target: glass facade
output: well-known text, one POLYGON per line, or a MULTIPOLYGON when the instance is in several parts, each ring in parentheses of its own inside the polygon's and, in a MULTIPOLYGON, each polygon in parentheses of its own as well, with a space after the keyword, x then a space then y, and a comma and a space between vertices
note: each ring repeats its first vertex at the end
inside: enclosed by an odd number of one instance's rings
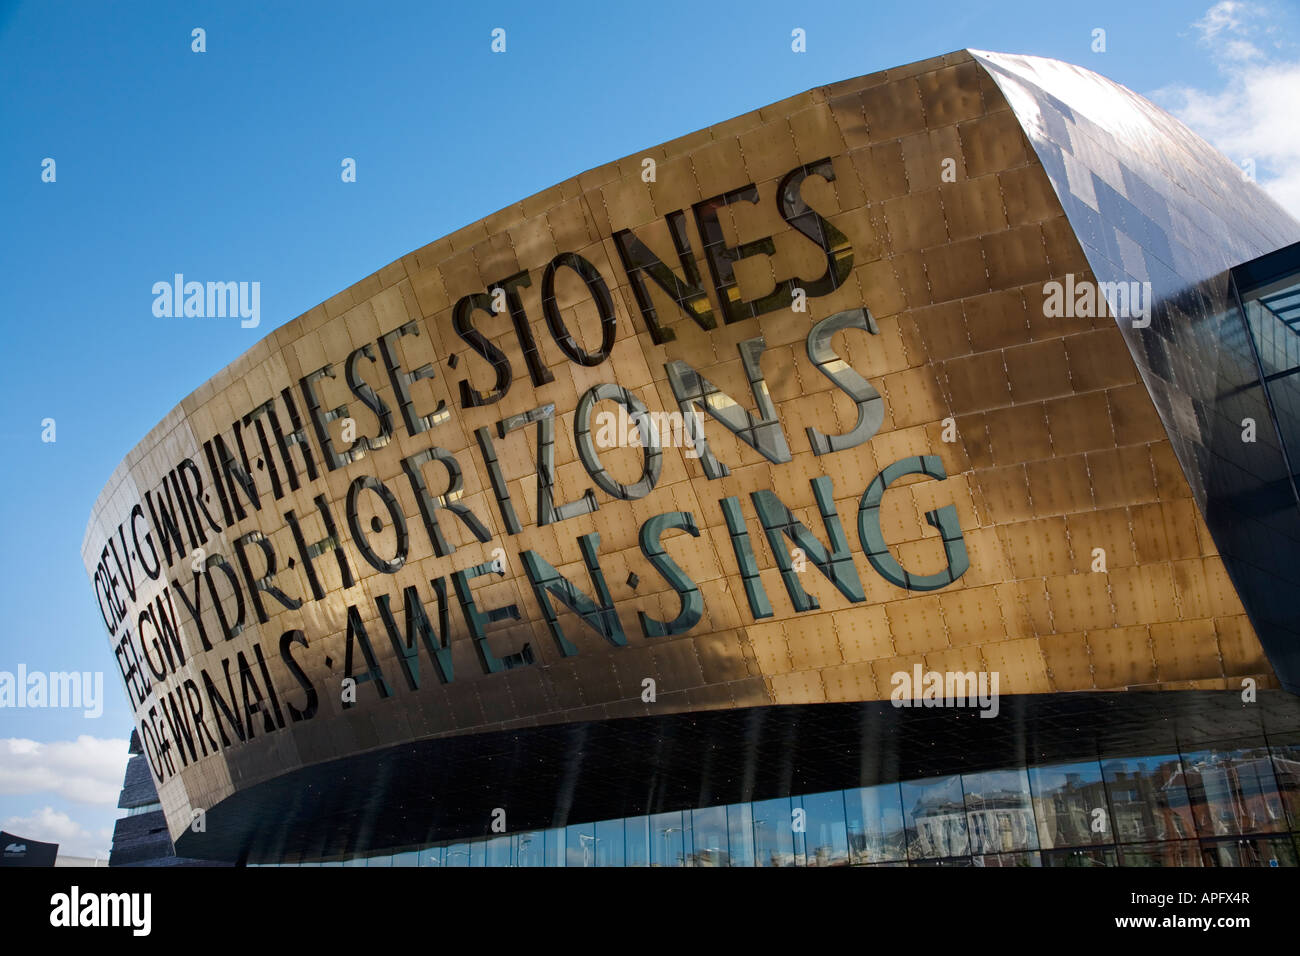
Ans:
POLYGON ((531 866, 771 867, 870 865, 886 866, 1083 867, 1146 866, 1296 866, 1300 840, 1300 733, 1271 738, 1234 739, 1177 753, 1116 757, 937 777, 773 799, 580 824, 325 863, 300 865, 492 867, 531 866))
POLYGON ((1300 499, 1297 495, 1297 471, 1300 467, 1300 299, 1300 243, 1277 251, 1233 270, 1234 290, 1251 339, 1258 368, 1291 477, 1290 488, 1293 499, 1300 508, 1300 499))

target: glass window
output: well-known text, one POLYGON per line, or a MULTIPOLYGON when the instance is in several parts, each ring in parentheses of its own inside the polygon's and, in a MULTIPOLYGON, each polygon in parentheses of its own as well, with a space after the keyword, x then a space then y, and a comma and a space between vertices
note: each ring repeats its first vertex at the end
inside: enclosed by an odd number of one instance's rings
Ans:
POLYGON ((752 804, 756 866, 764 867, 796 865, 791 799, 787 798, 778 798, 773 800, 757 801, 752 804))
POLYGON ((649 835, 652 866, 685 866, 685 857, 682 813, 678 811, 654 814, 649 817, 649 835))
POLYGON ((419 858, 418 865, 422 867, 436 867, 444 865, 444 847, 440 846, 435 846, 419 850, 419 858))
POLYGON ((717 806, 692 811, 692 831, 694 842, 693 865, 712 867, 730 865, 728 837, 727 807, 717 806))
POLYGON ((543 831, 528 831, 514 835, 516 865, 520 867, 541 867, 545 865, 545 837, 543 831))
POLYGON ((1235 749, 1230 746, 1185 753, 1183 757, 1184 777, 1196 826, 1202 837, 1222 836, 1258 832, 1278 832, 1286 829, 1285 813, 1267 748, 1262 746, 1235 749))
POLYGON ((1103 847, 1088 847, 1067 849, 1045 850, 1041 853, 1043 867, 1118 867, 1118 856, 1115 848, 1103 847))
POLYGON ((1292 467, 1297 468, 1297 451, 1300 447, 1300 382, 1295 374, 1300 367, 1300 338, 1297 334, 1297 323, 1300 319, 1300 287, 1293 272, 1288 275, 1278 276, 1262 285, 1242 291, 1242 302, 1247 322, 1264 375, 1264 385, 1276 414, 1276 421, 1292 467))
POLYGON ((682 813, 682 866, 689 866, 694 852, 693 815, 689 809, 682 813))
POLYGON ((1028 771, 1040 846, 1045 849, 1114 842, 1109 808, 1100 763, 1095 761, 1032 768, 1028 771))
POLYGON ((625 839, 623 818, 612 820, 602 821, 595 823, 595 851, 596 865, 604 867, 621 867, 625 865, 625 839))
POLYGON ((970 839, 971 852, 975 854, 1001 853, 1038 849, 1037 832, 1031 802, 1028 775, 1024 769, 965 774, 962 780, 970 839))
POLYGON ((1272 838, 1243 838, 1201 842, 1203 865, 1209 867, 1297 867, 1296 848, 1289 836, 1272 838))
POLYGON ((565 828, 565 865, 569 867, 595 867, 595 827, 594 823, 571 825, 565 828))
POLYGON ((1200 867, 1202 863, 1198 845, 1195 841, 1173 841, 1160 843, 1120 845, 1119 850, 1120 865, 1126 867, 1200 867))
POLYGON ((907 839, 898 784, 892 783, 873 787, 852 789, 844 792, 848 838, 852 863, 874 863, 905 859, 907 839))
POLYGON ((1117 839, 1122 842, 1141 842, 1187 838, 1195 835, 1180 759, 1176 754, 1105 760, 1102 769, 1113 817, 1112 823, 1117 839))
POLYGON ((650 865, 650 849, 649 818, 645 816, 625 818, 624 824, 625 844, 625 865, 632 867, 646 867, 650 865))
POLYGON ((1008 867, 1300 867, 1300 832, 1288 832, 1292 814, 1300 814, 1300 733, 1272 737, 1229 740, 1183 753, 1123 757, 936 777, 845 790, 609 820, 462 841, 415 850, 355 856, 330 862, 285 862, 282 866, 451 867, 795 866, 896 865, 1008 867))
POLYGON ((513 865, 512 852, 514 841, 512 835, 500 835, 483 842, 485 865, 489 867, 509 867, 513 865))
POLYGON ((806 815, 805 824, 805 858, 808 866, 829 866, 848 865, 848 840, 846 827, 844 794, 841 790, 802 796, 801 802, 806 815))
POLYGON ((444 867, 471 867, 471 843, 456 843, 446 846, 444 856, 444 867))
POLYGON ((909 866, 922 867, 972 867, 974 864, 970 856, 960 856, 943 859, 934 859, 914 860, 910 862, 909 866))
POLYGON ((1034 851, 1027 852, 995 853, 972 856, 972 864, 977 867, 996 868, 1041 867, 1041 863, 1039 853, 1034 851))
POLYGON ((960 776, 956 775, 902 783, 900 787, 907 835, 908 855, 912 860, 960 856, 969 852, 968 830, 960 776))
POLYGON ((728 836, 729 865, 733 866, 746 867, 753 867, 755 863, 754 833, 752 808, 749 803, 729 805, 726 809, 728 836))
POLYGON ((565 830, 561 828, 554 828, 545 831, 545 838, 544 847, 545 853, 543 865, 547 867, 565 867, 565 830))
POLYGON ((1293 830, 1300 830, 1300 735, 1287 735, 1270 740, 1270 748, 1275 776, 1283 802, 1290 819, 1290 825, 1293 830))

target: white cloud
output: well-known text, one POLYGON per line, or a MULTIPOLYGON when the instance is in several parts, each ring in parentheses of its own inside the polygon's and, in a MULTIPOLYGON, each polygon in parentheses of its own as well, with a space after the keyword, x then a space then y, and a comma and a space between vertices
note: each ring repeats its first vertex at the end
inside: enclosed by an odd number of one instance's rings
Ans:
POLYGON ((1279 13, 1265 6, 1233 0, 1221 0, 1192 25, 1211 61, 1227 84, 1217 93, 1189 86, 1166 87, 1153 96, 1172 113, 1239 165, 1248 159, 1254 162, 1257 181, 1278 203, 1300 219, 1300 124, 1295 121, 1296 98, 1300 91, 1300 56, 1294 47, 1276 40, 1279 13))
POLYGON ((76 802, 113 807, 118 801, 129 756, 127 739, 103 739, 81 734, 73 741, 39 742, 21 738, 0 738, 0 794, 18 794, 51 793, 76 802))
POLYGON ((1212 40, 1225 30, 1232 32, 1240 31, 1242 24, 1241 17, 1248 7, 1245 3, 1232 0, 1223 0, 1210 8, 1201 20, 1196 21, 1194 25, 1206 40, 1212 40))
POLYGON ((106 828, 90 831, 66 814, 47 806, 26 817, 12 816, 0 822, 0 829, 29 839, 59 844, 59 856, 106 857, 112 840, 112 829, 106 828))

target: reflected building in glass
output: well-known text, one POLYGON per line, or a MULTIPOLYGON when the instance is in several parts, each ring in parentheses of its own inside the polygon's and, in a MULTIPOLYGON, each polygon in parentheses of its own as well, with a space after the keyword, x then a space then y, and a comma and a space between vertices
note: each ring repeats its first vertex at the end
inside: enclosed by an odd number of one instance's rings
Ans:
POLYGON ((1300 824, 1300 493, 1300 245, 1300 225, 1205 142, 1138 95, 1077 66, 1030 57, 963 51, 810 91, 581 174, 411 253, 277 329, 179 404, 122 462, 95 505, 82 551, 158 805, 147 808, 183 858, 257 865, 446 866, 1295 866, 1300 824))

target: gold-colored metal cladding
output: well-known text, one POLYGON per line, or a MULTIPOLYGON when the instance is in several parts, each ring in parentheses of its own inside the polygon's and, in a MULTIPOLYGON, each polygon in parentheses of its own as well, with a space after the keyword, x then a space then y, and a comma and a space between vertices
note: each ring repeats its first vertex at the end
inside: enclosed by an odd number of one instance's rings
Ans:
MULTIPOLYGON (((1092 275, 1044 172, 996 85, 964 52, 818 89, 586 172, 409 254, 278 329, 182 402, 120 465, 96 505, 82 551, 92 581, 111 538, 130 550, 133 509, 188 456, 212 486, 203 443, 290 389, 321 474, 275 501, 265 471, 253 470, 263 507, 207 540, 205 558, 223 554, 240 580, 235 538, 260 530, 279 562, 274 585, 304 604, 292 611, 263 594, 266 623, 246 607, 243 632, 225 641, 202 594, 212 650, 204 652, 191 617, 172 592, 186 664, 151 689, 136 716, 146 740, 173 740, 159 792, 173 836, 230 793, 302 765, 425 736, 699 709, 888 698, 896 671, 998 671, 1002 694, 1125 688, 1224 688, 1247 676, 1277 686, 1113 318, 1045 318, 1043 283, 1092 275), (617 383, 653 411, 678 409, 665 365, 681 360, 749 410, 756 408, 737 345, 762 335, 761 369, 791 457, 776 465, 706 417, 708 447, 731 472, 713 481, 681 448, 664 448, 656 487, 643 499, 622 502, 597 489, 574 444, 574 411, 580 395, 599 383, 617 383), (796 313, 787 307, 726 325, 692 206, 752 183, 758 199, 722 205, 717 220, 727 247, 771 237, 771 254, 736 259, 731 299, 749 302, 827 268, 827 255, 780 216, 778 185, 790 171, 828 157, 834 177, 808 176, 801 197, 847 239, 853 259, 846 281, 796 313), (797 614, 749 495, 768 488, 824 543, 827 535, 809 482, 828 477, 866 600, 851 602, 810 563, 798 581, 821 607, 797 614), (920 593, 895 586, 871 568, 855 530, 860 498, 874 476, 902 458, 936 455, 947 478, 901 477, 884 496, 878 518, 894 558, 913 574, 942 570, 945 549, 925 513, 953 506, 970 567, 948 586, 920 593), (617 333, 608 359, 589 368, 570 360, 543 318, 543 271, 561 252, 578 254, 608 283, 617 333), (816 456, 804 430, 843 435, 856 421, 855 403, 810 361, 804 343, 816 320, 865 306, 878 329, 836 332, 833 350, 883 397, 883 425, 867 444, 816 456), (595 595, 578 536, 599 533, 598 562, 627 639, 617 648, 551 597, 575 656, 561 656, 519 555, 533 550, 588 595, 595 595), (647 295, 673 340, 655 344, 611 236, 628 228, 680 277, 670 216, 680 210, 706 302, 689 306, 717 326, 707 332, 651 281, 647 295), (328 472, 298 383, 328 364, 335 375, 313 382, 324 410, 347 404, 360 435, 376 435, 376 418, 347 386, 344 361, 365 346, 356 370, 391 413, 393 439, 354 462, 328 472), (473 324, 509 362, 514 381, 500 402, 464 409, 459 381, 480 394, 494 389, 495 372, 454 330, 457 300, 496 288, 521 271, 530 283, 515 287, 546 383, 535 388, 510 310, 473 312, 473 324), (404 588, 415 587, 441 635, 433 580, 445 579, 454 681, 440 684, 419 642, 420 690, 409 690, 376 603, 386 594, 401 628, 404 588), (346 516, 349 486, 368 474, 394 493, 409 535, 406 565, 389 575, 362 561, 346 516), (681 600, 639 547, 638 530, 653 514, 689 511, 700 536, 670 529, 661 544, 701 593, 704 615, 685 635, 646 638, 636 615, 672 621, 681 600), (184 766, 170 711, 148 708, 194 679, 209 739, 221 738, 202 669, 256 731, 184 766), (435 446, 455 458, 463 484, 444 503, 467 507, 491 535, 485 543, 444 507, 436 515, 452 554, 435 556, 403 460, 435 446), (501 434, 496 423, 554 404, 554 505, 579 502, 591 488, 598 510, 539 526, 535 423, 501 434), (521 617, 488 626, 490 653, 521 665, 485 675, 451 582, 452 572, 496 561, 505 552, 505 575, 486 573, 467 582, 480 611, 514 604, 521 617), (245 712, 238 657, 264 695, 268 674, 282 710, 305 707, 303 689, 281 657, 281 635, 297 629, 307 640, 288 649, 320 696, 311 720, 245 712), (382 700, 375 681, 358 684, 355 708, 341 702, 349 606, 356 607, 392 696, 382 700), (295 513, 307 543, 326 537, 315 496, 327 501, 355 583, 346 588, 331 552, 313 562, 326 597, 315 601, 286 513, 295 513), (772 617, 755 620, 719 499, 737 496, 772 617), (412 436, 376 343, 384 336, 401 371, 434 370, 409 385, 411 411, 443 420, 412 436), (508 534, 476 430, 489 439, 522 530, 508 534), (1105 549, 1106 572, 1094 572, 1095 549, 1105 549), (655 160, 654 182, 643 182, 644 159, 655 160), (655 702, 643 701, 644 680, 656 682, 655 702), (419 334, 389 335, 412 321, 419 334), (942 440, 949 417, 957 440, 942 440)), ((567 330, 587 354, 601 346, 600 310, 574 271, 558 268, 553 292, 567 330)), ((380 556, 399 547, 379 497, 358 493, 358 523, 380 556)), ((138 614, 163 591, 137 569, 125 624, 139 638, 138 614)), ((640 449, 601 449, 601 464, 621 482, 636 481, 640 449)), ((186 553, 164 577, 190 592, 197 585, 186 553)), ((437 461, 423 468, 431 495, 442 494, 446 471, 437 461)), ((336 450, 346 449, 337 418, 327 425, 336 450)), ((367 670, 358 645, 352 673, 367 670)))

